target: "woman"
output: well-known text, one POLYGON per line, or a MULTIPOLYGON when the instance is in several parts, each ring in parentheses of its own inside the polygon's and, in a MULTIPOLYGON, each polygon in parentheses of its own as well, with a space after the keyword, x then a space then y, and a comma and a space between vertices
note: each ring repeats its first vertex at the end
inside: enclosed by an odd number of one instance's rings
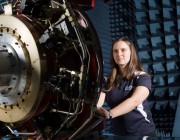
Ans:
POLYGON ((154 136, 155 127, 150 110, 148 106, 147 98, 151 91, 151 78, 143 69, 138 58, 135 48, 132 41, 126 38, 119 38, 114 41, 112 46, 111 53, 111 59, 112 71, 105 84, 105 88, 104 92, 101 92, 97 105, 97 109, 99 114, 107 119, 111 119, 112 124, 110 132, 117 135, 126 136, 124 135, 133 136, 154 136), (105 99, 110 108, 109 111, 102 107, 105 99))

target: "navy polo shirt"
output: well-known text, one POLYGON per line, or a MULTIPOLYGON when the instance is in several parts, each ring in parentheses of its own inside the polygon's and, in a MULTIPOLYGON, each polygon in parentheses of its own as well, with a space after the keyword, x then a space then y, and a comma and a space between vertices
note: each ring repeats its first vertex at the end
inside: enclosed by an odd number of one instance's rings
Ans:
MULTIPOLYGON (((141 104, 139 105, 130 112, 121 116, 117 117, 112 119, 111 132, 111 133, 119 135, 131 135, 144 136, 154 131, 155 130, 155 126, 152 117, 152 115, 148 106, 148 101, 146 100, 141 104)), ((115 88, 108 92, 106 92, 106 101, 110 108, 113 108, 128 98, 132 95, 134 89, 138 86, 143 86, 148 88, 151 94, 151 78, 147 75, 140 75, 135 78, 131 80, 128 80, 123 78, 120 80, 120 84, 119 87, 115 88)))

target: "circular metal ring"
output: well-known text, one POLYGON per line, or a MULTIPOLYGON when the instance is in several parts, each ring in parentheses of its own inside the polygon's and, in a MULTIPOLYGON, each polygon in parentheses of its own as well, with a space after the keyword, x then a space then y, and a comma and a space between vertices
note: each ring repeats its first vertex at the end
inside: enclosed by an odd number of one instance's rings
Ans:
POLYGON ((46 67, 45 54, 41 50, 38 44, 38 39, 40 38, 40 34, 33 26, 31 21, 25 17, 21 16, 12 16, 0 15, 0 67, 1 65, 0 72, 0 78, 2 79, 0 82, 0 120, 4 122, 13 122, 22 121, 30 117, 30 115, 34 114, 40 102, 42 95, 43 97, 42 78, 44 77, 43 73, 46 71, 46 67))

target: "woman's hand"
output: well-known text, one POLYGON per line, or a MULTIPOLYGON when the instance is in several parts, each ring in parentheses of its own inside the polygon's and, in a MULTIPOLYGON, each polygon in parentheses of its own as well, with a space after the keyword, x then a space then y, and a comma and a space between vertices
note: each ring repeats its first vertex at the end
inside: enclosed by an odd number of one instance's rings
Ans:
POLYGON ((99 115, 105 118, 106 119, 110 119, 109 116, 110 118, 109 113, 106 109, 102 107, 98 107, 97 110, 99 115))

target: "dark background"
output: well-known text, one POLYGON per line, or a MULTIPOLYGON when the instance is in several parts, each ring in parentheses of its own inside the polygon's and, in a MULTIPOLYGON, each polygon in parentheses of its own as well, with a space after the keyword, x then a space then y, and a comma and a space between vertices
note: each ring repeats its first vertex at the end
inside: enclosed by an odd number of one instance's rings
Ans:
MULTIPOLYGON (((180 89, 180 24, 180 0, 111 0, 107 1, 99 0, 95 0, 94 8, 86 11, 96 29, 100 41, 103 54, 104 66, 104 76, 109 74, 111 67, 109 63, 110 51, 111 45, 113 40, 118 37, 123 36, 129 37, 133 40, 136 45, 136 49, 138 53, 140 59, 143 65, 145 70, 151 74, 152 78, 152 93, 149 98, 150 107, 153 115, 154 121, 156 125, 156 132, 157 136, 170 137, 180 137, 180 101, 179 97, 180 89)), ((108 132, 108 127, 111 125, 108 121, 108 126, 105 132, 108 132)), ((106 104, 103 105, 108 108, 106 104)))

